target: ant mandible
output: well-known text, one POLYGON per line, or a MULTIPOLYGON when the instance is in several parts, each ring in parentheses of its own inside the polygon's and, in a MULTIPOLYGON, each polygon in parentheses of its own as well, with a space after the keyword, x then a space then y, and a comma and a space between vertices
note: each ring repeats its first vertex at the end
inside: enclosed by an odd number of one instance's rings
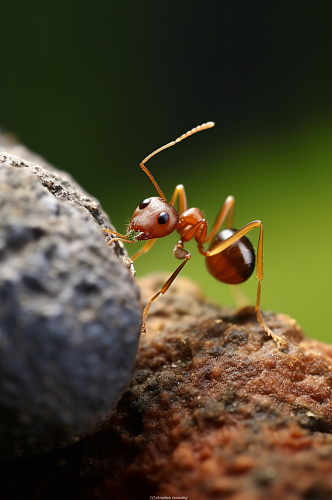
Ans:
POLYGON ((180 239, 174 248, 173 253, 176 258, 183 261, 161 288, 149 301, 144 310, 141 332, 146 332, 146 321, 149 309, 153 301, 161 294, 165 294, 177 276, 191 257, 191 253, 184 248, 184 244, 194 238, 197 243, 199 252, 205 257, 207 269, 217 280, 229 284, 237 284, 246 281, 251 275, 255 266, 255 253, 252 245, 245 235, 254 228, 259 227, 259 237, 257 251, 257 274, 258 284, 256 304, 255 309, 258 321, 266 332, 277 342, 282 346, 286 345, 285 340, 275 334, 266 324, 260 310, 261 283, 263 279, 263 227, 261 221, 256 220, 247 224, 238 230, 233 229, 233 216, 235 200, 234 196, 228 196, 220 210, 209 235, 207 235, 207 222, 199 208, 188 208, 185 187, 181 184, 177 185, 169 203, 156 181, 145 165, 147 161, 160 152, 176 144, 194 134, 214 126, 214 122, 208 122, 194 128, 171 142, 154 151, 141 162, 140 166, 150 179, 161 197, 145 198, 135 210, 127 228, 126 235, 104 228, 104 232, 115 236, 107 243, 110 244, 118 240, 129 243, 148 240, 131 258, 132 262, 144 253, 148 252, 158 238, 164 237, 177 230, 180 235, 180 239), (173 207, 179 197, 179 212, 173 207), (206 243, 211 243, 207 251, 202 245, 206 243), (225 222, 227 228, 217 233, 225 222))

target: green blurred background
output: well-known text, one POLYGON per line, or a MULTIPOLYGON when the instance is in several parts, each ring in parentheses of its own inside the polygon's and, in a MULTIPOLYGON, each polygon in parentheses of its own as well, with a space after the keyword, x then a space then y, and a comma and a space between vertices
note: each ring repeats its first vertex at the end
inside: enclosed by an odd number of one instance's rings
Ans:
MULTIPOLYGON (((211 225, 227 194, 236 196, 235 226, 239 227, 254 219, 262 219, 265 232, 265 277, 262 289, 262 308, 286 313, 297 319, 307 335, 331 342, 332 332, 329 324, 332 238, 329 228, 331 209, 332 126, 331 75, 332 38, 331 33, 332 5, 330 1, 313 2, 184 1, 79 2, 59 0, 55 2, 17 0, 1 5, 1 104, 0 123, 6 130, 14 132, 28 147, 43 155, 58 168, 68 170, 90 193, 98 198, 119 231, 124 231, 126 222, 142 199, 157 194, 149 180, 139 168, 139 162, 150 152, 204 121, 215 120, 216 127, 191 138, 151 160, 148 165, 168 197, 177 183, 185 184, 189 205, 201 207, 211 225)), ((190 242, 193 258, 182 273, 198 281, 212 300, 228 305, 234 303, 229 288, 208 276, 203 259, 190 242)), ((175 234, 156 243, 152 251, 137 261, 138 276, 154 270, 173 271, 178 263, 171 253, 177 238, 175 234)), ((242 288, 254 304, 257 284, 253 276, 242 288)), ((252 231, 250 238, 256 246, 259 231, 252 231)))

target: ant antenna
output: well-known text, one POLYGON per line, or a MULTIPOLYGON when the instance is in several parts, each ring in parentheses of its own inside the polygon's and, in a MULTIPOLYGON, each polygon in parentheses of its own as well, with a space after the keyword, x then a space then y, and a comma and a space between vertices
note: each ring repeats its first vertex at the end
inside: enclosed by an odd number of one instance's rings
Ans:
POLYGON ((156 188, 161 197, 166 201, 167 200, 165 196, 161 190, 158 184, 150 172, 145 165, 147 161, 160 152, 173 146, 177 143, 196 133, 213 127, 216 123, 209 121, 211 122, 204 123, 192 129, 179 137, 175 140, 161 147, 153 152, 144 159, 140 164, 140 165, 143 170, 148 176, 156 188))

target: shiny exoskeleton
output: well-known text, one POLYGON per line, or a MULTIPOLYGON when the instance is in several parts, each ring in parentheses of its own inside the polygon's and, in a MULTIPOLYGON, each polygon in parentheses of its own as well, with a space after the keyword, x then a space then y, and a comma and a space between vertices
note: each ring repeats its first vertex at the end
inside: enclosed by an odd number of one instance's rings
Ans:
POLYGON ((174 248, 173 253, 176 258, 183 261, 157 293, 150 299, 143 312, 142 332, 146 332, 146 320, 149 309, 153 301, 161 294, 165 293, 181 270, 192 256, 183 246, 192 239, 196 241, 199 252, 206 258, 206 266, 211 275, 220 281, 230 284, 237 284, 246 281, 251 275, 255 266, 255 252, 246 234, 255 227, 259 227, 259 238, 257 250, 257 269, 258 286, 255 310, 258 320, 265 331, 276 341, 281 345, 286 345, 285 340, 276 335, 266 324, 260 310, 261 283, 263 279, 263 227, 261 221, 256 220, 247 224, 238 230, 233 229, 233 216, 235 200, 233 196, 228 196, 222 206, 209 234, 207 222, 201 210, 197 208, 188 208, 185 190, 183 184, 177 185, 169 203, 145 163, 152 157, 163 150, 168 148, 197 132, 213 127, 214 122, 208 122, 193 129, 171 142, 153 152, 142 161, 140 165, 154 185, 160 196, 156 197, 145 198, 135 210, 124 235, 108 229, 103 230, 113 236, 109 243, 119 240, 129 243, 145 241, 144 246, 130 258, 134 260, 149 250, 157 239, 168 235, 176 230, 181 237, 174 248), (177 201, 179 206, 178 212, 174 207, 177 201), (209 244, 208 250, 204 249, 204 244, 209 244), (219 231, 225 222, 226 228, 219 231))
MULTIPOLYGON (((255 266, 255 254, 253 246, 247 237, 244 236, 234 243, 225 250, 217 254, 206 257, 206 266, 210 274, 218 280, 228 284, 239 284, 245 282, 253 273, 255 266)), ((209 250, 213 250, 218 244, 236 233, 237 229, 224 229, 216 235, 209 246, 209 250)))

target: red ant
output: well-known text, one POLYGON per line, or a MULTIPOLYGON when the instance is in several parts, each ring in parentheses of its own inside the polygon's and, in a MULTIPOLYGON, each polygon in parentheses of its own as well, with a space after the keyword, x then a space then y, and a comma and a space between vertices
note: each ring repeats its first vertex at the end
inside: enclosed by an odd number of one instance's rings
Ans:
POLYGON ((197 243, 199 252, 205 257, 208 271, 218 280, 228 284, 237 284, 246 281, 251 275, 255 266, 255 253, 252 245, 245 235, 255 227, 259 227, 259 238, 257 252, 257 272, 258 286, 255 310, 258 320, 265 331, 277 342, 281 345, 286 345, 285 340, 276 335, 267 325, 262 316, 260 309, 261 283, 263 279, 263 227, 261 221, 256 220, 247 224, 238 230, 232 228, 235 199, 232 195, 227 197, 208 236, 207 233, 207 222, 199 208, 188 208, 185 189, 182 184, 177 185, 169 203, 145 163, 158 153, 194 134, 214 126, 214 122, 208 122, 196 127, 150 154, 141 162, 140 166, 150 179, 159 193, 160 197, 145 198, 135 210, 127 228, 126 236, 108 229, 103 230, 115 236, 107 244, 118 240, 129 243, 148 240, 131 258, 133 262, 142 254, 148 252, 157 239, 168 235, 176 229, 180 235, 180 239, 174 248, 173 253, 176 258, 183 261, 157 293, 150 299, 143 312, 143 319, 141 333, 146 332, 146 321, 148 312, 152 302, 161 294, 165 294, 186 263, 190 260, 192 254, 184 248, 184 244, 194 238, 197 243), (179 197, 179 213, 173 206, 179 197), (209 250, 204 250, 203 243, 210 243, 209 250), (225 221, 227 228, 217 233, 225 221))

